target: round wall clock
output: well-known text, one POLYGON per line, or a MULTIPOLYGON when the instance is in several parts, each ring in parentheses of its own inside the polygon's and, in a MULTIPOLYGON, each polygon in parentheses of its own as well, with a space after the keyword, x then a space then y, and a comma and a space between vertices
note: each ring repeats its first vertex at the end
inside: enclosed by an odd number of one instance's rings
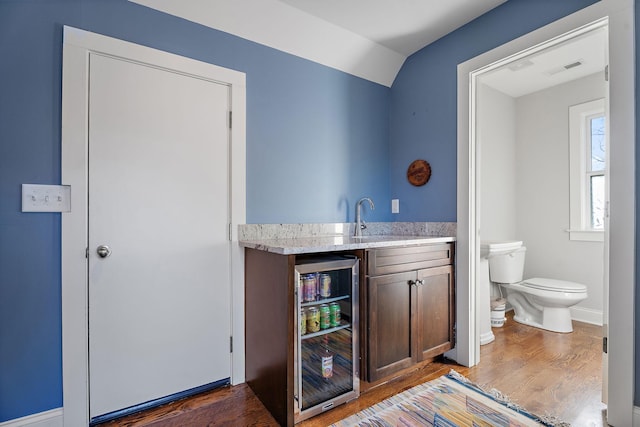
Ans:
POLYGON ((415 186, 421 186, 425 184, 429 181, 431 174, 431 168, 428 162, 424 160, 419 159, 412 162, 408 168, 407 173, 407 178, 410 183, 415 186))

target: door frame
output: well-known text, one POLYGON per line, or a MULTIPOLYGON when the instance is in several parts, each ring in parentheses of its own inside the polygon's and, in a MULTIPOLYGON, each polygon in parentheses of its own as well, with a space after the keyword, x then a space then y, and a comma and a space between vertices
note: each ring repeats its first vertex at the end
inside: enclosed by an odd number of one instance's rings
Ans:
POLYGON ((479 72, 507 58, 513 59, 527 55, 545 43, 600 20, 608 19, 609 39, 610 87, 609 93, 610 115, 611 160, 610 199, 610 250, 608 283, 615 284, 616 292, 610 293, 604 330, 608 332, 609 341, 608 366, 609 395, 607 417, 610 425, 632 425, 635 363, 634 358, 635 230, 635 97, 634 6, 632 0, 603 0, 588 7, 460 64, 458 70, 457 257, 457 329, 456 360, 463 365, 472 366, 480 362, 479 328, 480 324, 476 295, 476 268, 480 251, 479 226, 476 214, 479 210, 479 195, 477 189, 477 148, 475 144, 475 79, 479 72))
POLYGON ((147 47, 78 29, 65 26, 63 40, 62 110, 62 183, 71 186, 71 212, 62 215, 62 350, 63 384, 63 413, 65 426, 89 425, 88 308, 88 264, 86 256, 88 236, 88 100, 89 54, 96 53, 174 70, 180 73, 217 81, 230 87, 233 122, 229 143, 230 221, 229 230, 231 293, 231 334, 235 338, 230 366, 232 384, 244 383, 244 253, 238 242, 238 225, 246 223, 246 78, 244 73, 147 47))

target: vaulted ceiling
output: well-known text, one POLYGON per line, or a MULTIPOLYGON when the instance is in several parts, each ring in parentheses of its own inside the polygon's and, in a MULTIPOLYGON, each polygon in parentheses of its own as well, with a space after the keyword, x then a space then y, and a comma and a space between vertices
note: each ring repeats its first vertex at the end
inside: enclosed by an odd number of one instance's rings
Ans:
POLYGON ((405 59, 418 50, 506 1, 500 0, 250 0, 130 0, 137 3, 323 64, 386 86, 391 86, 405 59))

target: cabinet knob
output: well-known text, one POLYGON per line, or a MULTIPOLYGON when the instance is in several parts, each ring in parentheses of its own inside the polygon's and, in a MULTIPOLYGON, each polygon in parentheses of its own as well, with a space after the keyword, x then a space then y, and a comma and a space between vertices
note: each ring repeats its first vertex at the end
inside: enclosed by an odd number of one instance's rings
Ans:
POLYGON ((421 279, 416 281, 417 285, 421 286, 424 285, 424 281, 425 280, 421 279))
POLYGON ((412 280, 409 280, 408 283, 411 286, 417 286, 417 282, 412 280))

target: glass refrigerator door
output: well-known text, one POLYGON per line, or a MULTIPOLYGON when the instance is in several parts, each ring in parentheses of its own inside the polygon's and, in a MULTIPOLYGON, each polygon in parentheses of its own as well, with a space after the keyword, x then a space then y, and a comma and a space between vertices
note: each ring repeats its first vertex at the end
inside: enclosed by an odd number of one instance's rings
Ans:
POLYGON ((354 355, 356 338, 353 333, 357 330, 354 305, 354 293, 357 293, 357 260, 350 259, 339 266, 332 268, 330 263, 308 264, 296 270, 299 315, 298 320, 298 345, 296 346, 298 411, 303 412, 315 408, 309 416, 322 412, 335 404, 337 397, 357 393, 358 387, 354 361, 358 358, 354 355))

